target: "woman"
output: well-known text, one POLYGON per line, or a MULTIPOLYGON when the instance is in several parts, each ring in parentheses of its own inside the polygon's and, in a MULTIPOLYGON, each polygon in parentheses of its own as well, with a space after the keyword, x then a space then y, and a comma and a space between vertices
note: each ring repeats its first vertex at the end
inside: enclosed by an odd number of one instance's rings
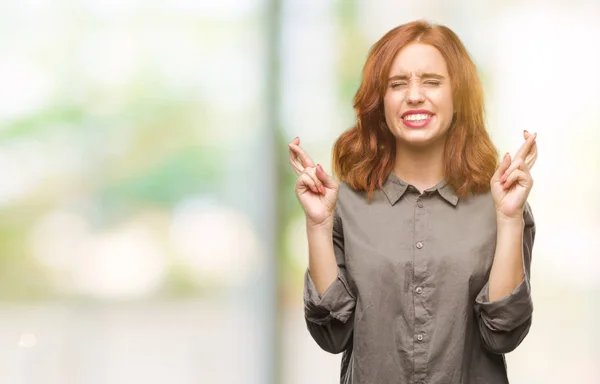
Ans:
POLYGON ((323 349, 332 353, 343 352, 341 382, 357 384, 418 383, 508 383, 504 354, 515 349, 527 334, 531 324, 530 267, 535 231, 533 215, 526 200, 533 183, 529 170, 537 158, 536 136, 524 131, 525 142, 513 158, 507 153, 500 162, 484 126, 482 87, 474 65, 461 41, 449 28, 419 21, 402 25, 388 32, 370 51, 354 102, 357 124, 338 139, 333 150, 333 169, 341 183, 337 183, 301 149, 298 137, 289 145, 291 165, 299 176, 294 190, 305 212, 309 247, 309 265, 305 277, 305 318, 312 337, 323 349))

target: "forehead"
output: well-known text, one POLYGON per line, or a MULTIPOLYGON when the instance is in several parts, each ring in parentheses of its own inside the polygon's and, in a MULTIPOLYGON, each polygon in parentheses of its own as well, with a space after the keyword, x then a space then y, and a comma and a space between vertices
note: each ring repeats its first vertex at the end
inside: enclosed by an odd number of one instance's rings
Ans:
POLYGON ((390 76, 397 75, 403 73, 413 74, 426 73, 435 73, 448 76, 447 66, 445 61, 439 50, 430 45, 418 43, 412 43, 402 48, 395 57, 390 70, 390 76))

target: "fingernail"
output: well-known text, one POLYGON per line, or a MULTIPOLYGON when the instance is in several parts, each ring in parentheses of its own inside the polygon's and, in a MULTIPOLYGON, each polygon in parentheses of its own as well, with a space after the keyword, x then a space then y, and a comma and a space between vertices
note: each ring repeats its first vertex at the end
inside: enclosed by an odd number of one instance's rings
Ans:
POLYGON ((536 138, 537 136, 537 132, 533 134, 533 137, 536 138))

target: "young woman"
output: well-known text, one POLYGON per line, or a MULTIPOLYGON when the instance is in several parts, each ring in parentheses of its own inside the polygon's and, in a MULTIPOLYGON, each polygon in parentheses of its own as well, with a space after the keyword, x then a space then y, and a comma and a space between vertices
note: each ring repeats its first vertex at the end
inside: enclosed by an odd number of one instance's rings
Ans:
POLYGON ((290 143, 290 162, 299 176, 294 189, 306 215, 310 262, 305 277, 305 315, 309 333, 323 349, 332 353, 342 353, 341 383, 363 384, 412 383, 445 384, 508 383, 504 354, 517 348, 530 329, 533 308, 530 292, 530 268, 535 231, 534 220, 527 199, 533 183, 529 170, 537 159, 536 135, 524 131, 525 141, 513 159, 507 152, 498 165, 498 154, 485 129, 482 87, 473 63, 459 38, 449 28, 417 21, 392 29, 372 47, 366 62, 360 87, 355 97, 356 125, 341 135, 333 148, 333 166, 339 185, 301 149, 299 137, 290 143))

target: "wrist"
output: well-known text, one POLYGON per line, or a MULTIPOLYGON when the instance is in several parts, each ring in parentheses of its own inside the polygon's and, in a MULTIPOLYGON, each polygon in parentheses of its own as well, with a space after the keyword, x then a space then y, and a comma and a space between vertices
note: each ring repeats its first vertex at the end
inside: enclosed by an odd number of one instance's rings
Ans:
POLYGON ((501 212, 496 211, 496 221, 498 226, 509 227, 520 227, 524 225, 524 220, 522 214, 520 214, 517 216, 508 216, 501 212))
POLYGON ((314 222, 307 218, 306 223, 306 227, 308 234, 313 233, 317 234, 324 233, 331 233, 333 229, 333 215, 326 217, 322 222, 314 222))

